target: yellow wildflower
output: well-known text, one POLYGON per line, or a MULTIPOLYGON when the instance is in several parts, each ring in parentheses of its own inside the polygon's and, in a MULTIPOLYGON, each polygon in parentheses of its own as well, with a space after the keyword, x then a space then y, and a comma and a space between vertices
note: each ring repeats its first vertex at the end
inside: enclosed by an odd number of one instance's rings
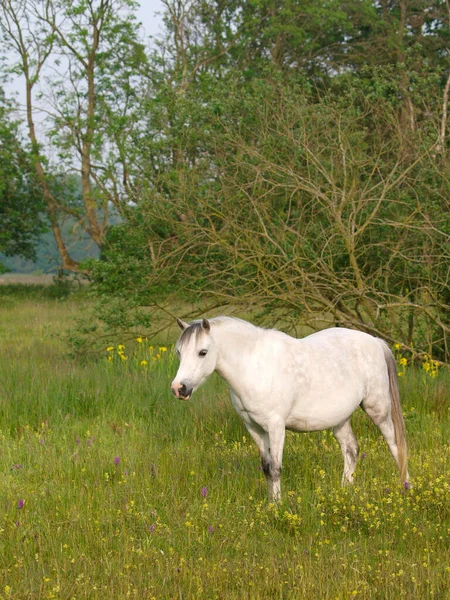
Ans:
POLYGON ((407 365, 407 359, 403 357, 399 360, 400 365, 405 366, 407 365))
POLYGON ((149 363, 145 360, 142 360, 140 363, 140 365, 144 366, 148 364, 149 363))
POLYGON ((110 346, 106 348, 106 351, 110 352, 114 350, 114 346, 110 346))
POLYGON ((143 338, 140 336, 139 335, 136 339, 136 340, 138 343, 142 343, 143 342, 143 338))
POLYGON ((162 352, 167 352, 167 348, 165 346, 161 346, 160 348, 159 346, 159 352, 164 353, 162 352))

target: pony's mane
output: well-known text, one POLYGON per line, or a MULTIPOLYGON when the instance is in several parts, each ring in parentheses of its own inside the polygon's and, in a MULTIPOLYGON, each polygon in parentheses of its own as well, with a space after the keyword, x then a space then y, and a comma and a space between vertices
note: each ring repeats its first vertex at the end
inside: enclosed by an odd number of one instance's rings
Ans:
MULTIPOLYGON (((225 316, 219 316, 209 319, 207 319, 211 326, 212 327, 234 327, 232 326, 256 328, 257 327, 247 321, 238 318, 225 316)), ((192 337, 198 338, 204 331, 202 324, 202 319, 196 320, 190 323, 189 327, 184 329, 177 343, 177 348, 179 349, 186 344, 188 344, 192 337)))
POLYGON ((197 338, 203 330, 202 326, 202 322, 201 320, 195 321, 190 324, 186 329, 184 329, 176 345, 177 349, 179 349, 190 341, 193 336, 197 338))
POLYGON ((213 325, 220 326, 230 326, 228 327, 236 326, 240 326, 253 328, 258 327, 247 321, 236 317, 224 316, 220 316, 212 318, 207 320, 213 325))

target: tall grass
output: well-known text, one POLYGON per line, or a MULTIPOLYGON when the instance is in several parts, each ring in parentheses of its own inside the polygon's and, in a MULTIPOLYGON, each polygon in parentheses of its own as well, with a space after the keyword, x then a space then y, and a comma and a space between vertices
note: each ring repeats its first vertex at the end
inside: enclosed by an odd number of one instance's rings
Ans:
POLYGON ((410 471, 415 488, 406 491, 398 486, 396 468, 379 433, 362 413, 355 413, 354 427, 362 452, 354 487, 341 489, 342 456, 330 432, 287 436, 283 478, 284 502, 279 507, 268 504, 256 449, 231 406, 226 387, 216 375, 187 403, 173 399, 168 388, 176 366, 172 353, 159 351, 158 340, 134 342, 123 350, 124 359, 114 350, 82 363, 69 360, 55 334, 64 330, 73 315, 83 310, 82 301, 22 298, 0 303, 0 561, 0 598, 26 599, 49 598, 80 599, 165 598, 246 599, 448 598, 450 567, 448 544, 450 529, 449 467, 450 461, 449 375, 441 370, 436 378, 409 367, 400 382, 410 450, 410 471))

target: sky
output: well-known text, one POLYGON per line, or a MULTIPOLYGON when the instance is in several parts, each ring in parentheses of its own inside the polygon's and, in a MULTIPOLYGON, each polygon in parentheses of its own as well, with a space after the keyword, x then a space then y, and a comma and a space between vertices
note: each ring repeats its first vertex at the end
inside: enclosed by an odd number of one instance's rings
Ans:
POLYGON ((140 0, 140 7, 138 13, 138 19, 142 22, 146 36, 160 34, 161 20, 161 16, 154 13, 162 12, 162 0, 140 0))
MULTIPOLYGON (((156 14, 162 12, 163 7, 162 0, 140 0, 139 2, 140 6, 137 12, 137 16, 143 27, 144 33, 144 38, 146 39, 150 36, 156 36, 162 32, 162 21, 161 14, 156 14)), ((20 77, 17 77, 4 86, 7 95, 14 94, 20 104, 24 104, 25 96, 23 81, 20 77)))

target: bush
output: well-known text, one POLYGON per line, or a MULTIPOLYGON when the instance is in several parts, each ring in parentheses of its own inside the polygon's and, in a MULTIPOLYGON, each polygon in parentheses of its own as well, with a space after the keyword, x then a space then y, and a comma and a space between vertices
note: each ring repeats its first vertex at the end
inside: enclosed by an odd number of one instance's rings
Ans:
POLYGON ((216 304, 230 303, 247 311, 257 308, 259 317, 271 323, 281 319, 285 329, 294 329, 300 324, 316 329, 327 323, 362 329, 401 345, 415 357, 428 353, 443 361, 449 361, 448 286, 447 280, 449 216, 448 181, 432 142, 436 134, 428 120, 407 135, 400 127, 395 104, 379 96, 367 99, 356 86, 340 97, 311 98, 295 85, 273 78, 271 82, 257 80, 221 97, 222 111, 204 109, 203 121, 198 124, 197 155, 158 172, 136 202, 123 208, 123 222, 114 228, 102 261, 93 265, 92 273, 97 291, 108 299, 115 312, 102 311, 102 319, 110 326, 148 325, 148 308, 170 293, 186 298, 213 298, 216 304), (110 300, 113 295, 121 305, 120 313, 110 300))

